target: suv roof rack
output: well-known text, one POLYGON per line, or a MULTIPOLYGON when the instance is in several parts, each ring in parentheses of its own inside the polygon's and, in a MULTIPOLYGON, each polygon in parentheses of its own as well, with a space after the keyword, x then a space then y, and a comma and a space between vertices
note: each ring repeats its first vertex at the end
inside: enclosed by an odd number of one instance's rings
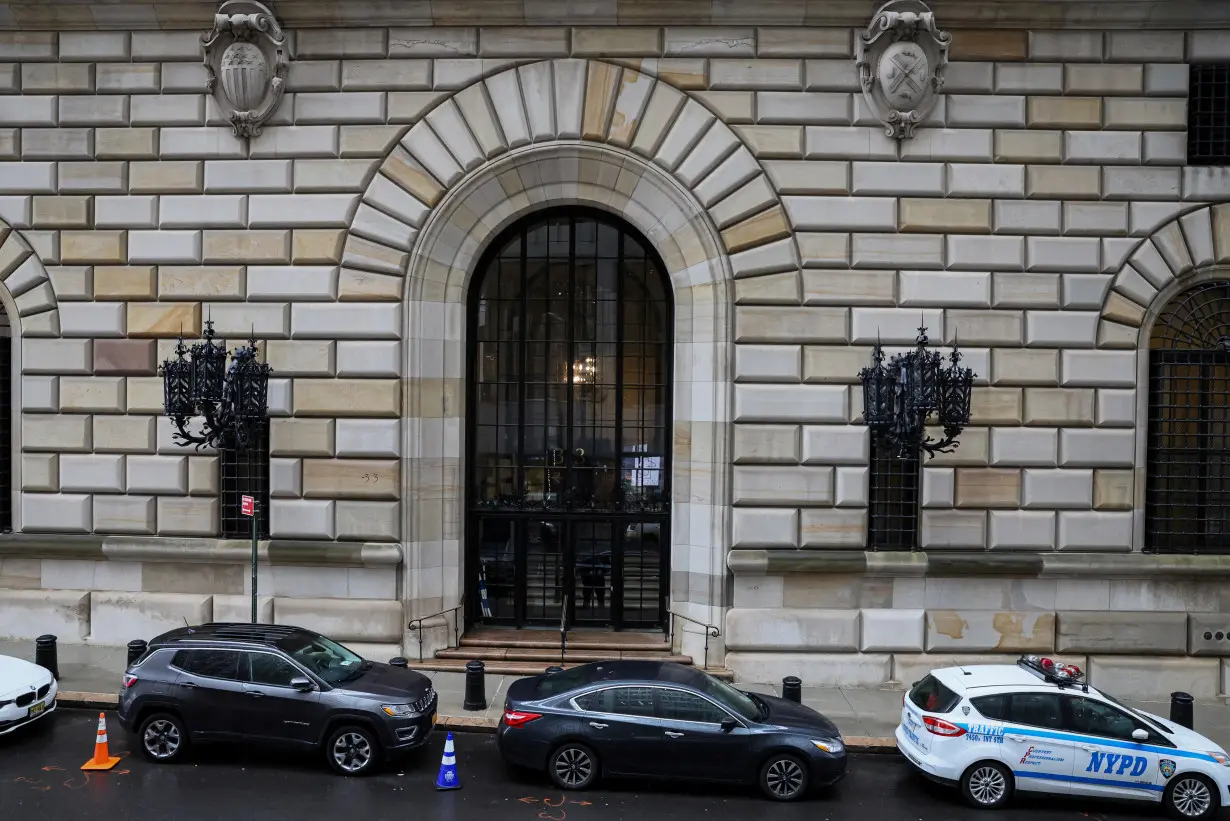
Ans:
POLYGON ((1041 677, 1045 682, 1053 684, 1060 688, 1080 686, 1084 692, 1088 692, 1088 684, 1085 680, 1083 671, 1075 665, 1069 664, 1060 664, 1049 658, 1026 654, 1019 657, 1017 665, 1041 677))
POLYGON ((166 635, 167 639, 179 642, 231 641, 265 645, 270 645, 297 633, 306 632, 301 628, 293 626, 244 623, 211 622, 203 625, 178 629, 166 635))

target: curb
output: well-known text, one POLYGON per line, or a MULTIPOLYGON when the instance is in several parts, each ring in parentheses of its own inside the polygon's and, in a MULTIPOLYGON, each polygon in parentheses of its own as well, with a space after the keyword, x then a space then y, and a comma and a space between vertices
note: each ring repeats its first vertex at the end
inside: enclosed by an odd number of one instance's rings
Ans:
MULTIPOLYGON (((470 733, 487 734, 495 733, 499 724, 499 719, 477 716, 453 716, 440 714, 437 719, 436 728, 470 733)), ((118 705, 118 695, 102 693, 90 693, 70 691, 61 691, 57 697, 57 704, 61 707, 115 709, 118 705)), ((898 750, 892 737, 849 736, 844 739, 847 749, 853 752, 879 754, 894 753, 898 750)))

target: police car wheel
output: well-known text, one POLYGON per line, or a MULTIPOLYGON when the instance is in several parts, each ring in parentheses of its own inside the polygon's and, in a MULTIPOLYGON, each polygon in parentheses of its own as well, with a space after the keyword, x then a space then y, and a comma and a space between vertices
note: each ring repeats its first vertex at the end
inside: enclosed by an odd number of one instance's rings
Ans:
POLYGON ((1188 821, 1200 821, 1213 817, 1219 808, 1216 788, 1205 776, 1193 773, 1186 773, 1173 778, 1167 787, 1164 797, 1164 804, 1171 817, 1188 821))
POLYGON ((1012 791, 1011 775, 1005 767, 997 762, 989 761, 981 761, 970 766, 961 777, 960 783, 961 791, 967 803, 976 808, 985 809, 993 809, 1001 807, 1008 801, 1012 791))

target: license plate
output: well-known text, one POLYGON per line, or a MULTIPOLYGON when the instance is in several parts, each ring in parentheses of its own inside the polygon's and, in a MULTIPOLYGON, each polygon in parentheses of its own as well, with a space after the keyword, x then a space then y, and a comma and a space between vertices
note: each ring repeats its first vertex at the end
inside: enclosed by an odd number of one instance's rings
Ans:
POLYGON ((28 717, 32 717, 42 713, 46 706, 44 703, 38 703, 31 706, 28 711, 28 717))

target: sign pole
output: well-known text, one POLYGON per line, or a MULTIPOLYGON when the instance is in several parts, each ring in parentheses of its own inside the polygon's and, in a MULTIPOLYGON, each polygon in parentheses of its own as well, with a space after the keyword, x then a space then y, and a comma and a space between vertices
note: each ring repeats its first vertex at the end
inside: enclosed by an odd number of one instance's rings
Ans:
POLYGON ((254 625, 258 622, 257 609, 257 588, 258 584, 257 573, 258 567, 257 563, 258 557, 258 519, 255 513, 255 505, 253 505, 253 513, 251 517, 252 525, 251 579, 251 621, 254 625))
POLYGON ((247 495, 242 495, 240 509, 243 516, 250 517, 252 525, 251 534, 251 622, 254 624, 258 622, 257 608, 258 586, 258 524, 255 497, 247 495))

